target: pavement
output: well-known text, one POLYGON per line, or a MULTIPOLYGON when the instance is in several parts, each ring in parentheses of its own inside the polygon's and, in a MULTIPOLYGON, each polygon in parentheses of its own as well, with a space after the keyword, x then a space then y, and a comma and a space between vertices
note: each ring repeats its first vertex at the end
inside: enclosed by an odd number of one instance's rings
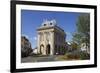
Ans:
POLYGON ((48 62, 53 61, 57 61, 56 58, 58 56, 54 55, 52 56, 42 56, 38 57, 30 56, 22 58, 21 59, 22 64, 23 63, 32 62, 48 62))

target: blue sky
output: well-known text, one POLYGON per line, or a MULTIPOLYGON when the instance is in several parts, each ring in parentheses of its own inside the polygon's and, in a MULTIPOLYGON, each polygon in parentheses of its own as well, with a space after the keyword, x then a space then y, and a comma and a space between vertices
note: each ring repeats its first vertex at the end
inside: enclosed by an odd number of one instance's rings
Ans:
POLYGON ((55 19, 57 23, 57 25, 61 27, 66 33, 67 34, 66 39, 66 41, 71 41, 72 39, 72 35, 76 30, 76 24, 78 16, 82 13, 68 12, 62 12, 48 11, 42 11, 28 10, 21 10, 21 35, 26 36, 28 38, 32 45, 32 48, 35 48, 37 45, 37 33, 36 29, 41 26, 41 25, 43 21, 43 20, 48 19, 46 20, 51 20, 55 19))

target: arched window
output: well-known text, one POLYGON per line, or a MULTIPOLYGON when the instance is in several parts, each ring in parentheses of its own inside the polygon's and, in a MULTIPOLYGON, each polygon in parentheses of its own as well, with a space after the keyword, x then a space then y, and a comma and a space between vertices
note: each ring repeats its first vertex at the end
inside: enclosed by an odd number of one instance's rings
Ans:
POLYGON ((46 26, 46 24, 43 25, 46 26))
POLYGON ((52 23, 49 24, 52 25, 52 23))
POLYGON ((44 46, 42 43, 40 46, 40 54, 43 54, 44 46))

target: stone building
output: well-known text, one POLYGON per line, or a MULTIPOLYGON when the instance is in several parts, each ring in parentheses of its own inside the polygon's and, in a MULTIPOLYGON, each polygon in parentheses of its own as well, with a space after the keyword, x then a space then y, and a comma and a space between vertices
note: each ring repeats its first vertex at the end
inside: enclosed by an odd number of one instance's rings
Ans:
POLYGON ((56 21, 55 20, 51 20, 51 21, 46 20, 42 23, 41 28, 40 26, 37 30, 38 35, 38 39, 37 52, 42 55, 54 55, 59 54, 57 55, 61 54, 59 55, 64 54, 65 54, 65 50, 66 50, 64 46, 65 41, 66 37, 66 35, 63 29, 62 29, 58 26, 57 25, 56 21))
POLYGON ((28 56, 32 51, 31 43, 29 41, 25 36, 21 36, 21 56, 24 57, 28 56))

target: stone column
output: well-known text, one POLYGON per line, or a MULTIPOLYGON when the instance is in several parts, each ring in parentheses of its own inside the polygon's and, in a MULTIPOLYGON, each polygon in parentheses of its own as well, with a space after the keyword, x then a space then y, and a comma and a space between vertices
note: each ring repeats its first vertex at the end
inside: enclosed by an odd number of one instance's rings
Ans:
POLYGON ((54 55, 54 31, 52 31, 50 37, 51 42, 50 47, 51 45, 50 51, 50 55, 54 55))
POLYGON ((40 34, 38 32, 37 39, 37 53, 40 53, 40 34))
POLYGON ((48 54, 46 53, 47 45, 46 35, 47 37, 46 32, 44 32, 44 39, 45 37, 44 42, 44 46, 45 44, 44 48, 44 52, 45 50, 44 55, 48 54))
POLYGON ((44 38, 43 42, 44 46, 43 55, 46 55, 46 38, 45 40, 46 36, 45 32, 43 32, 43 38, 44 38))

